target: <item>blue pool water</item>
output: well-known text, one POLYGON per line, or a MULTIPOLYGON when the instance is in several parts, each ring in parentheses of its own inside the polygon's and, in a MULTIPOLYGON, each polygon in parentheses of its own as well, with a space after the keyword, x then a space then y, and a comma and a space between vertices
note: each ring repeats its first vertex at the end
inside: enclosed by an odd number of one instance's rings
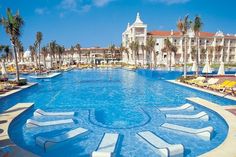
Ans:
POLYGON ((187 102, 186 97, 200 97, 222 105, 229 105, 236 104, 236 102, 194 90, 169 83, 165 79, 173 79, 180 76, 182 72, 171 72, 157 71, 139 70, 135 72, 118 69, 111 70, 107 69, 99 70, 76 70, 64 73, 56 78, 45 80, 30 80, 33 81, 38 81, 38 85, 6 98, 0 100, 1 104, 0 111, 4 110, 19 102, 34 102, 36 106, 18 118, 11 124, 9 133, 12 140, 20 146, 28 150, 41 156, 46 156, 50 157, 55 156, 59 157, 70 156, 90 156, 91 152, 96 149, 104 133, 116 132, 121 135, 120 143, 117 152, 119 156, 129 157, 158 156, 148 146, 140 141, 136 136, 137 132, 146 130, 150 130, 170 143, 180 143, 184 145, 185 149, 185 156, 196 156, 204 153, 214 148, 223 142, 227 134, 228 128, 225 122, 214 112, 196 105, 196 110, 190 113, 182 112, 184 114, 194 114, 203 111, 207 112, 211 119, 207 122, 201 121, 186 121, 166 119, 165 114, 159 111, 157 107, 168 106, 178 106, 187 102), (52 126, 40 128, 34 128, 30 129, 25 127, 25 123, 28 118, 35 119, 39 121, 55 120, 69 118, 67 117, 44 117, 36 118, 32 115, 34 110, 39 108, 48 111, 77 111, 78 115, 71 118, 76 119, 77 123, 59 126, 52 126), (85 135, 63 143, 51 148, 46 152, 40 147, 35 144, 35 138, 38 136, 50 137, 62 133, 77 127, 82 127, 88 129, 89 133, 85 135), (214 126, 214 132, 211 141, 204 141, 196 137, 178 133, 159 127, 166 122, 194 128, 200 128, 210 126, 214 126))

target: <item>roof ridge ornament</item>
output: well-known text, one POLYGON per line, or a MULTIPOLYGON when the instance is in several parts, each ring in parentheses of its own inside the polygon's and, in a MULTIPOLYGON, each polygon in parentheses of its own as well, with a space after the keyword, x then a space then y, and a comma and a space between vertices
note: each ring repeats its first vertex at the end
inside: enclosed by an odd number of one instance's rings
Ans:
POLYGON ((135 24, 143 24, 142 20, 140 19, 140 15, 138 11, 137 14, 135 24))

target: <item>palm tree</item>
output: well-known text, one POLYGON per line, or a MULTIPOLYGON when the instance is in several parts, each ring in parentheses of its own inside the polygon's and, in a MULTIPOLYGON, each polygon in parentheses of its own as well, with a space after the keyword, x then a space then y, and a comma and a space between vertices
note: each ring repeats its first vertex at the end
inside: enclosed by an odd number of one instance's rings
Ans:
POLYGON ((214 48, 215 47, 211 46, 207 48, 209 53, 209 59, 210 63, 211 63, 213 59, 213 54, 214 48))
POLYGON ((170 60, 169 64, 169 68, 171 71, 171 57, 172 51, 171 53, 172 49, 172 45, 173 46, 170 40, 169 39, 169 38, 165 39, 164 40, 164 48, 161 50, 164 52, 166 52, 169 57, 169 62, 170 60))
POLYGON ((122 54, 122 58, 123 58, 123 54, 126 50, 127 48, 122 45, 124 44, 121 44, 119 48, 119 52, 122 54))
POLYGON ((57 45, 56 47, 59 59, 59 69, 61 69, 61 65, 62 61, 61 63, 61 57, 63 54, 65 50, 64 46, 57 45))
POLYGON ((113 60, 115 49, 116 51, 116 48, 114 44, 112 44, 109 46, 109 50, 111 53, 111 59, 113 60))
POLYGON ((19 61, 22 61, 23 57, 23 52, 24 50, 23 45, 21 41, 17 39, 16 42, 16 46, 15 44, 18 58, 19 61))
POLYGON ((44 68, 46 68, 46 58, 48 54, 48 49, 45 45, 43 48, 42 46, 42 52, 41 53, 43 56, 44 68))
POLYGON ((10 9, 8 7, 6 12, 7 14, 7 18, 2 17, 1 22, 1 23, 4 27, 6 32, 10 37, 10 40, 13 47, 14 56, 15 56, 16 74, 16 80, 19 84, 20 77, 19 79, 19 72, 18 61, 16 49, 15 44, 16 46, 16 41, 21 35, 21 29, 24 23, 23 19, 22 18, 19 13, 19 10, 14 16, 12 13, 10 9))
POLYGON ((143 66, 144 66, 145 53, 146 47, 143 42, 141 45, 142 54, 143 66))
MULTIPOLYGON (((56 46, 57 45, 55 40, 49 43, 49 50, 50 54, 49 52, 50 56, 50 65, 52 69, 53 66, 53 57, 54 55, 55 56, 56 46)), ((54 57, 54 58, 55 58, 55 57, 54 57)))
MULTIPOLYGON (((223 48, 223 46, 219 45, 218 44, 215 48, 216 51, 218 55, 220 54, 223 48)), ((224 60, 224 50, 222 55, 221 53, 221 55, 220 59, 222 59, 219 61, 223 62, 224 60)))
POLYGON ((7 61, 10 60, 11 60, 12 53, 11 55, 10 49, 8 45, 7 45, 4 47, 4 51, 6 55, 6 59, 7 61))
POLYGON ((34 46, 30 45, 29 48, 29 49, 31 53, 30 56, 31 54, 31 62, 34 62, 35 60, 34 55, 35 57, 35 50, 34 46))
POLYGON ((135 42, 133 40, 129 45, 129 47, 132 53, 131 58, 132 56, 132 60, 135 60, 135 56, 134 58, 135 54, 134 52, 135 48, 135 42))
POLYGON ((70 52, 72 61, 73 61, 74 49, 73 45, 72 47, 71 45, 70 52))
MULTIPOLYGON (((147 40, 146 45, 146 49, 150 56, 151 53, 154 58, 151 59, 154 61, 154 65, 156 68, 156 53, 154 51, 155 49, 155 45, 156 43, 153 37, 148 37, 147 40)), ((152 63, 151 66, 153 67, 152 63)))
POLYGON ((75 45, 77 46, 75 46, 77 50, 77 52, 79 55, 79 60, 81 64, 81 47, 79 43, 77 44, 75 45))
POLYGON ((192 24, 192 30, 194 31, 197 43, 197 47, 196 60, 197 65, 196 76, 198 76, 199 66, 199 58, 200 42, 199 40, 200 36, 200 32, 203 26, 203 24, 201 18, 198 16, 196 16, 193 23, 192 24))
POLYGON ((135 65, 137 65, 137 60, 139 60, 139 46, 140 48, 139 43, 137 40, 134 42, 134 50, 135 56, 134 54, 135 59, 134 57, 135 61, 135 65))
POLYGON ((193 48, 192 46, 191 52, 192 60, 195 60, 195 58, 197 55, 196 56, 197 51, 195 45, 193 48))
POLYGON ((183 20, 181 19, 178 20, 177 24, 177 28, 181 34, 182 38, 183 38, 185 43, 184 56, 184 78, 186 78, 187 74, 187 62, 186 64, 187 60, 187 31, 188 31, 190 27, 189 17, 187 14, 183 20))
POLYGON ((136 56, 138 55, 139 47, 139 43, 136 39, 136 41, 132 41, 129 46, 130 50, 131 48, 132 53, 132 57, 135 63, 136 66, 137 64, 137 60, 136 56))
POLYGON ((40 52, 41 50, 40 49, 42 38, 43 37, 42 32, 37 32, 36 35, 36 41, 38 49, 39 63, 38 62, 39 66, 39 70, 41 71, 40 57, 40 52))

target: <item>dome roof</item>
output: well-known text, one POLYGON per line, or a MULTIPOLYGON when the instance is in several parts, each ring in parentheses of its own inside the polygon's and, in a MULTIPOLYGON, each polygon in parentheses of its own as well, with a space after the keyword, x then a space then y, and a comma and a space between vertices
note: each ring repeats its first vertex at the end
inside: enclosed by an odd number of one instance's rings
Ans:
POLYGON ((31 56, 31 51, 28 50, 24 52, 24 58, 27 58, 31 56))

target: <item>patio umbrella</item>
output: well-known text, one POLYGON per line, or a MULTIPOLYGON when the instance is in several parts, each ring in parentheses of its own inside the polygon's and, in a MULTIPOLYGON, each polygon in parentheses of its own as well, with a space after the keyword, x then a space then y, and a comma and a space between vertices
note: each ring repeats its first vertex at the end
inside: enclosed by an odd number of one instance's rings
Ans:
POLYGON ((6 78, 8 77, 7 74, 6 68, 4 63, 1 64, 2 67, 1 72, 3 77, 6 78))
POLYGON ((224 64, 224 62, 221 62, 217 75, 225 75, 224 64))
POLYGON ((191 71, 196 72, 197 70, 197 62, 195 61, 194 60, 193 65, 191 69, 191 71))
POLYGON ((212 69, 211 68, 208 60, 207 59, 204 67, 202 71, 202 73, 209 74, 207 73, 212 73, 212 69))

